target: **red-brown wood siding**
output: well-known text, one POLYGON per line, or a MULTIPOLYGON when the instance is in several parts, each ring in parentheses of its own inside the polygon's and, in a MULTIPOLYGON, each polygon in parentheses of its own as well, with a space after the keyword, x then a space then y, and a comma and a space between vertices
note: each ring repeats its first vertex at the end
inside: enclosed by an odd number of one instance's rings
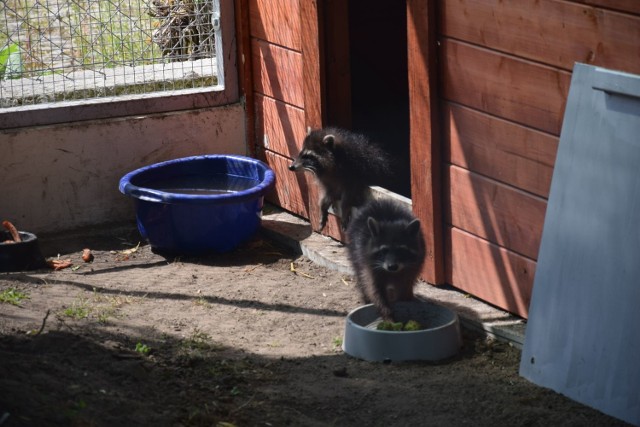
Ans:
POLYGON ((407 0, 407 20, 408 76, 410 108, 410 148, 411 186, 413 210, 421 222, 426 244, 426 257, 422 278, 433 284, 441 284, 445 282, 442 216, 441 158, 440 130, 438 112, 438 86, 436 61, 435 2, 423 0, 407 0))
POLYGON ((527 315, 548 195, 573 64, 582 62, 633 73, 640 73, 640 8, 637 2, 621 0, 594 0, 576 1, 554 0, 516 0, 507 2, 496 0, 440 0, 438 4, 438 56, 440 64, 441 97, 440 102, 444 170, 443 193, 445 220, 445 247, 446 281, 456 287, 523 317, 527 315))
POLYGON ((245 0, 249 22, 248 28, 250 52, 246 52, 245 58, 249 57, 251 62, 252 86, 246 90, 251 93, 253 120, 249 134, 253 139, 250 143, 255 147, 255 153, 273 169, 276 175, 276 188, 266 199, 298 215, 309 218, 309 204, 308 177, 290 172, 288 168, 292 158, 299 150, 306 132, 304 75, 305 67, 303 60, 303 36, 301 24, 301 3, 308 0, 286 0, 275 2, 267 0, 245 0))
MULTIPOLYGON (((433 284, 447 283, 523 317, 527 316, 543 222, 573 64, 579 62, 640 74, 640 2, 633 0, 406 0, 410 100, 412 192, 414 210, 424 224, 429 251, 423 278, 433 284)), ((249 20, 249 39, 241 43, 245 51, 244 83, 253 85, 247 97, 253 117, 248 134, 257 154, 276 171, 278 182, 270 200, 318 225, 317 187, 308 176, 290 173, 286 167, 299 150, 308 127, 322 127, 327 111, 348 121, 349 115, 345 105, 327 105, 348 89, 347 50, 333 50, 329 56, 323 57, 322 40, 332 44, 344 33, 346 7, 336 0, 242 0, 241 15, 249 20), (324 76, 329 76, 335 87, 325 88, 324 76), (336 33, 331 33, 331 24, 336 25, 336 33), (326 69, 336 63, 342 67, 326 69)), ((342 236, 334 216, 324 231, 335 237, 342 236)))

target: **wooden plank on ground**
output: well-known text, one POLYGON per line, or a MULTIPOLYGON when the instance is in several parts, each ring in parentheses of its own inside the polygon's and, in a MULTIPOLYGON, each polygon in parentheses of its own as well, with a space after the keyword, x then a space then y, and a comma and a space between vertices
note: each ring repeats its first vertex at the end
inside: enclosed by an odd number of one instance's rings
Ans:
POLYGON ((261 40, 252 39, 251 47, 254 90, 258 92, 304 109, 303 74, 302 55, 298 52, 277 46, 261 40))
POLYGON ((506 53, 562 68, 571 71, 575 61, 634 73, 640 72, 640 57, 638 51, 640 40, 640 17, 561 0, 542 0, 533 2, 529 0, 448 0, 442 1, 441 32, 448 37, 480 45, 506 53))
POLYGON ((447 259, 446 272, 447 282, 458 288, 494 305, 525 318, 528 316, 528 310, 531 299, 532 287, 536 265, 534 261, 492 244, 478 237, 454 228, 448 228, 446 235, 446 247, 447 259))
POLYGON ((560 132, 565 104, 570 82, 571 73, 560 70, 449 39, 444 39, 441 45, 441 58, 444 98, 500 117, 556 135, 560 132))
POLYGON ((251 35, 257 38, 282 46, 299 51, 301 50, 300 32, 300 13, 299 0, 280 0, 276 1, 268 0, 249 0, 251 35))
POLYGON ((297 156, 301 148, 306 134, 304 110, 266 96, 257 94, 255 98, 256 124, 256 137, 257 143, 272 151, 279 153, 284 156, 292 158, 297 156))
POLYGON ((444 160, 451 163, 543 197, 548 197, 558 143, 558 137, 503 120, 456 104, 445 103, 443 114, 444 160))
POLYGON ((481 176, 455 166, 450 166, 445 169, 445 183, 444 188, 448 189, 445 205, 448 223, 456 227, 481 237, 491 242, 535 260, 538 254, 546 207, 546 201, 541 198, 481 176))
POLYGON ((426 0, 407 0, 408 79, 410 106, 410 148, 411 190, 414 212, 421 222, 426 243, 427 255, 422 277, 431 284, 443 284, 445 280, 442 227, 441 176, 441 141, 439 132, 438 87, 436 58, 435 11, 435 2, 426 0))

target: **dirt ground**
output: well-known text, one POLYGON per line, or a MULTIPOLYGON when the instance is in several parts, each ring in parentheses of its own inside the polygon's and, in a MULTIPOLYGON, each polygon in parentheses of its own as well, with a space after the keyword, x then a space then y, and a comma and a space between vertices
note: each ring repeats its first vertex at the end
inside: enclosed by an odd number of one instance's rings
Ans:
POLYGON ((153 253, 131 225, 39 238, 44 257, 73 260, 74 266, 60 271, 44 270, 16 273, 0 273, 0 295, 16 297, 18 305, 0 303, 0 426, 28 426, 494 426, 621 426, 626 424, 526 381, 518 375, 520 351, 505 344, 492 342, 464 330, 464 346, 455 358, 437 363, 371 363, 352 358, 340 350, 346 314, 361 304, 351 277, 324 268, 259 236, 230 254, 172 260, 153 253), (93 249, 94 262, 83 263, 81 256, 84 247, 93 249))

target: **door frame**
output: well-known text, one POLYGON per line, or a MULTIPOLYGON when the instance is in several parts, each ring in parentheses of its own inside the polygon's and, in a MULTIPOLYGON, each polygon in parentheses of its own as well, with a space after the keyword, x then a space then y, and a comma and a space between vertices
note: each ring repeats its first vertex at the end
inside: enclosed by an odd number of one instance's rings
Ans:
MULTIPOLYGON (((440 128, 440 113, 438 92, 436 0, 406 0, 407 16, 408 80, 410 118, 410 158, 412 205, 415 215, 420 219, 427 247, 427 253, 422 278, 429 283, 439 285, 445 282, 444 233, 441 171, 442 167, 440 128)), ((327 116, 340 117, 340 121, 332 120, 332 124, 346 127, 350 126, 350 81, 348 37, 348 3, 344 0, 299 0, 301 53, 303 58, 303 80, 304 118, 306 130, 318 128, 328 124, 327 116), (325 47, 327 43, 338 48, 326 53, 325 47)), ((245 106, 247 113, 247 136, 249 153, 255 156, 256 133, 255 128, 257 118, 254 106, 251 72, 251 46, 249 42, 249 3, 253 0, 236 0, 236 27, 240 45, 239 60, 240 83, 245 97, 245 106)), ((308 185, 309 220, 314 230, 319 228, 318 190, 316 185, 308 185)), ((323 233, 343 241, 345 237, 335 216, 331 216, 323 233)))

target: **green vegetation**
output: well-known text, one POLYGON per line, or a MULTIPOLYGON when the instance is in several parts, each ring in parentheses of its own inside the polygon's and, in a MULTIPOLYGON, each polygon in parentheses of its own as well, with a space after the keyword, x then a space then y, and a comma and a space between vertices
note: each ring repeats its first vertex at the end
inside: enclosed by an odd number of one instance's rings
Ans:
POLYGON ((63 310, 61 314, 66 317, 76 320, 80 320, 88 317, 91 310, 88 304, 88 299, 81 298, 72 302, 71 306, 63 310))
POLYGON ((0 292, 0 303, 5 303, 17 306, 19 306, 22 301, 29 298, 28 294, 25 293, 14 288, 10 288, 0 292))
POLYGON ((16 31, 12 25, 5 25, 0 30, 0 79, 9 76, 13 78, 54 73, 56 69, 97 69, 157 63, 162 54, 157 46, 152 43, 154 27, 159 25, 158 19, 149 16, 145 0, 101 0, 89 2, 85 0, 70 0, 61 3, 59 11, 55 14, 36 0, 6 0, 4 8, 0 8, 0 19, 17 25, 16 31), (60 64, 52 64, 53 58, 59 58, 60 64))
POLYGON ((417 331, 423 329, 422 325, 418 322, 414 320, 410 320, 405 323, 401 322, 396 322, 382 321, 377 325, 376 329, 386 331, 417 331))
POLYGON ((139 342, 136 344, 135 351, 144 355, 148 355, 150 353, 151 349, 150 347, 145 344, 139 342))
POLYGON ((94 289, 92 296, 90 298, 79 296, 72 302, 71 306, 66 308, 59 313, 60 316, 70 318, 75 320, 79 320, 91 317, 103 324, 107 323, 112 318, 116 318, 120 316, 119 311, 121 307, 134 301, 134 298, 126 295, 104 295, 94 289))
POLYGON ((343 338, 339 336, 333 339, 333 344, 335 348, 341 348, 343 343, 343 338))
POLYGON ((211 338, 208 334, 204 332, 199 330, 198 328, 195 328, 189 337, 182 341, 182 348, 189 350, 215 350, 216 346, 211 342, 211 338))
POLYGON ((15 43, 10 43, 0 50, 0 79, 11 78, 15 78, 20 76, 22 72, 22 66, 20 46, 15 43))

